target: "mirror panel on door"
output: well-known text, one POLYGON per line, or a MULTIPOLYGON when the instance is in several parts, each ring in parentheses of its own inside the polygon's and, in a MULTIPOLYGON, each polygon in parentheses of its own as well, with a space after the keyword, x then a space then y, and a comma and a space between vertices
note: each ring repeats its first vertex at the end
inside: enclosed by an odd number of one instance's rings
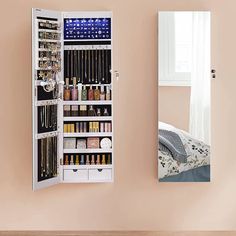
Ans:
POLYGON ((158 178, 160 182, 210 182, 210 164, 211 148, 210 131, 211 125, 210 108, 211 104, 210 97, 211 86, 210 67, 210 32, 211 16, 210 12, 205 11, 197 12, 198 11, 159 12, 158 21, 158 53, 159 57, 158 74, 158 114, 159 118, 158 129, 158 178))

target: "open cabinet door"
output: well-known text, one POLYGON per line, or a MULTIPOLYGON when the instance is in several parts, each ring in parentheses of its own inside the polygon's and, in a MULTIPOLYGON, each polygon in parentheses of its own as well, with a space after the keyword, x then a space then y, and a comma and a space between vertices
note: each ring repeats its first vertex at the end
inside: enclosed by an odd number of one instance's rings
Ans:
POLYGON ((37 9, 32 9, 32 93, 33 143, 33 190, 44 188, 59 183, 60 179, 59 172, 59 153, 61 127, 58 119, 60 112, 61 90, 60 92, 62 54, 61 13, 59 12, 37 9))

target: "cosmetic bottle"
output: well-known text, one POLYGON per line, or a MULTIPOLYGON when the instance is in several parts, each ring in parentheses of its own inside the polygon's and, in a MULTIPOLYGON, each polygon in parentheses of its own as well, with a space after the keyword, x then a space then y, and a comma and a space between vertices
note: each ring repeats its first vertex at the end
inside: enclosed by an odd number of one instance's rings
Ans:
POLYGON ((87 131, 87 123, 85 122, 83 122, 83 131, 82 132, 86 133, 87 131))
POLYGON ((66 117, 70 116, 70 105, 64 105, 64 116, 66 117))
POLYGON ((104 111, 103 116, 109 116, 108 109, 106 108, 104 108, 104 111))
POLYGON ((86 155, 86 165, 90 165, 89 155, 86 155))
POLYGON ((85 105, 80 105, 80 116, 87 116, 87 106, 85 105))
POLYGON ((69 165, 69 160, 68 155, 65 155, 65 165, 69 165))
POLYGON ((84 155, 81 155, 80 162, 81 165, 84 165, 85 164, 84 155))
POLYGON ((92 87, 91 85, 88 91, 88 100, 94 100, 94 92, 92 87))
POLYGON ((82 133, 84 128, 83 126, 83 122, 80 122, 79 125, 80 132, 82 133))
POLYGON ((82 99, 82 83, 78 83, 78 101, 81 101, 82 99))
POLYGON ((74 165, 74 156, 72 154, 70 160, 70 165, 74 165))
POLYGON ((96 160, 96 165, 100 165, 101 164, 100 161, 100 155, 98 153, 96 160))
POLYGON ((78 112, 79 114, 78 110, 78 108, 79 110, 78 105, 72 105, 71 108, 71 116, 78 116, 78 112))
POLYGON ((64 124, 64 128, 63 131, 64 133, 68 133, 68 124, 64 124))
POLYGON ((102 156, 102 165, 105 165, 106 164, 105 155, 104 153, 102 156))
POLYGON ((112 155, 108 154, 107 163, 109 166, 111 163, 111 156, 112 155))
POLYGON ((100 132, 105 132, 104 126, 105 126, 103 122, 101 122, 100 125, 100 132))
POLYGON ((97 114, 97 116, 101 116, 101 109, 99 108, 97 108, 96 116, 97 114))
POLYGON ((75 165, 79 165, 79 155, 76 155, 75 165))
POLYGON ((91 165, 94 165, 95 163, 95 159, 94 155, 92 155, 91 160, 91 165))
POLYGON ((106 100, 111 100, 111 96, 110 85, 106 86, 106 100))
POLYGON ((70 100, 70 94, 71 92, 69 86, 69 78, 66 78, 66 83, 64 89, 64 100, 66 101, 70 100))
POLYGON ((100 98, 100 100, 105 100, 105 96, 104 85, 101 85, 100 98))
POLYGON ((70 129, 71 133, 74 133, 75 131, 74 124, 70 124, 70 129))
POLYGON ((96 88, 94 91, 94 100, 100 100, 100 92, 97 85, 96 88))
POLYGON ((89 132, 93 132, 93 122, 89 122, 89 132))
POLYGON ((76 84, 76 79, 74 76, 73 81, 73 87, 71 91, 71 98, 73 101, 78 100, 78 90, 76 84))
POLYGON ((83 86, 82 92, 82 96, 81 100, 84 101, 88 100, 87 99, 87 91, 86 86, 83 86))
POLYGON ((90 104, 88 112, 88 116, 95 116, 96 115, 92 104, 91 106, 90 104))
POLYGON ((76 122, 76 133, 79 133, 79 122, 76 122))

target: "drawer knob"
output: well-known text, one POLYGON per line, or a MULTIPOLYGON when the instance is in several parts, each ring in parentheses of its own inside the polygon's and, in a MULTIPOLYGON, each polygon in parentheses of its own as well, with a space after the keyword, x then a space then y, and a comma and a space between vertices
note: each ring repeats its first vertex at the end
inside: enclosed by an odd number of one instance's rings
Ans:
POLYGON ((102 172, 103 169, 98 169, 97 168, 98 172, 102 172))

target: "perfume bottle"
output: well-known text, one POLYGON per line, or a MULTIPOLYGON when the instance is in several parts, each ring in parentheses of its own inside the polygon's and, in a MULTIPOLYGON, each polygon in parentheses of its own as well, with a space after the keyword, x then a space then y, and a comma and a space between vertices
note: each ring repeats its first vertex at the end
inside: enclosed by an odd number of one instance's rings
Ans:
POLYGON ((100 98, 100 100, 105 100, 105 96, 104 85, 101 85, 100 98))
POLYGON ((103 116, 109 116, 108 109, 106 108, 104 108, 104 111, 103 116))
POLYGON ((100 92, 97 85, 96 88, 94 91, 94 100, 100 100, 100 92))
POLYGON ((86 165, 90 165, 90 162, 89 155, 86 155, 86 165))
POLYGON ((66 101, 70 100, 70 94, 71 92, 69 86, 69 78, 66 78, 66 82, 64 90, 64 100, 66 101))
POLYGON ((105 155, 104 153, 102 156, 102 165, 105 165, 106 164, 105 155))
POLYGON ((82 83, 78 83, 78 101, 81 101, 82 99, 82 83))
POLYGON ((87 99, 87 91, 86 86, 83 86, 82 92, 82 96, 81 100, 84 101, 88 100, 87 99))
POLYGON ((111 92, 110 85, 106 86, 106 100, 111 100, 111 92))
POLYGON ((92 87, 91 85, 88 91, 88 100, 94 100, 94 92, 92 87))
POLYGON ((96 114, 95 115, 95 111, 92 104, 91 106, 90 104, 88 112, 88 116, 95 116, 96 114))
POLYGON ((78 90, 76 86, 76 79, 74 76, 73 81, 73 87, 71 91, 71 99, 74 100, 78 100, 78 90))

